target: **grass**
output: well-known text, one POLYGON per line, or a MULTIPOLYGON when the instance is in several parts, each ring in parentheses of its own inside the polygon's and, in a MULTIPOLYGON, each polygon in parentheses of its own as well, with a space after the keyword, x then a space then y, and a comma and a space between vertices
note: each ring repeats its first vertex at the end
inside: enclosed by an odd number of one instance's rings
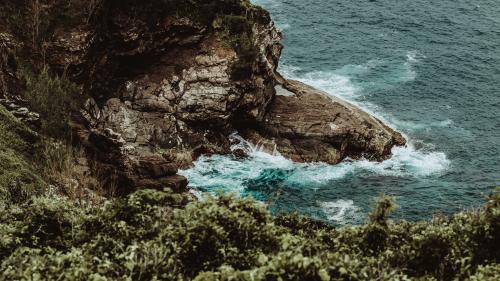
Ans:
POLYGON ((72 201, 80 205, 97 205, 102 203, 104 199, 104 195, 113 190, 109 187, 105 190, 102 184, 92 173, 90 164, 82 147, 75 147, 69 144, 51 139, 46 139, 44 143, 38 165, 43 172, 46 179, 55 186, 57 187, 57 192, 67 197, 72 201))
POLYGON ((0 104, 0 198, 7 198, 14 202, 19 202, 24 200, 34 193, 40 193, 44 187, 45 183, 37 170, 33 168, 33 158, 36 154, 40 145, 40 137, 17 119, 2 106, 0 104))

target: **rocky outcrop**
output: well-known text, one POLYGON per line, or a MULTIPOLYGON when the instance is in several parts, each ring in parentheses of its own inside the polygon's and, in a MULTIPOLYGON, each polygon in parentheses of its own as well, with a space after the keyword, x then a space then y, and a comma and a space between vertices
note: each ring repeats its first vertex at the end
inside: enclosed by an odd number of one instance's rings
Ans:
POLYGON ((405 140, 401 134, 388 127, 379 120, 353 105, 333 96, 297 81, 283 80, 282 84, 275 87, 277 93, 268 110, 263 122, 259 123, 256 128, 242 130, 244 136, 261 147, 266 148, 270 151, 276 150, 286 157, 299 162, 323 162, 335 164, 348 157, 353 158, 366 158, 372 160, 384 160, 390 156, 392 147, 396 145, 405 145, 405 140))
POLYGON ((176 174, 177 168, 189 166, 201 154, 230 153, 229 133, 234 130, 233 121, 261 122, 274 95, 274 75, 281 50, 281 35, 266 12, 242 1, 244 5, 234 7, 229 16, 216 14, 204 16, 214 17, 211 21, 204 22, 180 15, 161 12, 153 17, 134 11, 134 6, 114 5, 104 5, 98 13, 111 14, 105 25, 96 20, 96 24, 73 30, 57 32, 48 46, 48 61, 52 69, 61 71, 66 70, 73 80, 83 84, 88 97, 76 130, 79 137, 85 145, 93 158, 97 160, 96 171, 105 175, 111 175, 120 187, 136 188, 141 187, 170 187, 178 191, 186 189, 187 180, 176 174), (234 33, 234 25, 238 27, 238 33, 234 33), (239 73, 234 72, 239 66, 239 73))
MULTIPOLYGON (((404 145, 404 139, 399 134, 356 107, 296 81, 286 81, 276 72, 281 52, 281 34, 265 11, 246 0, 236 1, 152 1, 148 4, 134 0, 118 1, 100 0, 85 20, 74 26, 57 28, 44 44, 44 60, 54 72, 67 75, 73 82, 81 85, 84 105, 80 112, 74 114, 73 126, 75 134, 86 149, 98 177, 120 187, 123 192, 144 187, 164 188, 169 187, 180 192, 185 191, 188 181, 177 173, 177 169, 189 166, 201 154, 230 153, 232 144, 228 135, 237 130, 253 142, 278 151, 290 159, 303 162, 319 161, 337 163, 347 157, 380 160, 387 158, 393 145, 404 145)), ((16 107, 19 113, 28 114, 24 108, 16 107)))

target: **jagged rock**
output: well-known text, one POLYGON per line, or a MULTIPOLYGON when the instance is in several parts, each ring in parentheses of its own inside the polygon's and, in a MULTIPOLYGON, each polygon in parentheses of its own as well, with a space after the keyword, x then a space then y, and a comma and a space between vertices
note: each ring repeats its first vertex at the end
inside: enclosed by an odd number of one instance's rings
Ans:
POLYGON ((246 158, 249 156, 247 151, 243 149, 239 148, 235 148, 237 149, 232 150, 232 154, 237 158, 241 159, 246 158))
MULTIPOLYGON (((9 102, 7 107, 11 112, 12 114, 20 120, 28 125, 32 128, 38 128, 40 125, 40 116, 38 113, 32 112, 27 108, 25 107, 21 107, 21 106, 10 103, 9 102)), ((2 103, 0 100, 0 104, 2 103)))
POLYGON ((157 19, 159 24, 152 26, 127 7, 116 6, 112 8, 115 15, 105 31, 99 26, 81 31, 59 32, 50 47, 52 54, 48 59, 53 69, 69 69, 69 75, 78 79, 87 75, 85 88, 91 96, 82 110, 82 117, 90 133, 79 132, 96 160, 98 169, 109 170, 123 178, 120 184, 126 186, 152 186, 160 188, 155 182, 162 184, 172 184, 178 189, 185 186, 184 181, 170 176, 164 177, 164 173, 170 174, 178 167, 188 167, 200 154, 230 153, 228 135, 233 129, 234 120, 260 121, 274 95, 274 75, 281 50, 281 34, 271 21, 263 21, 253 25, 254 38, 258 51, 246 79, 233 79, 232 69, 239 59, 237 51, 226 42, 225 33, 187 18, 168 15, 157 19), (145 165, 155 157, 162 157, 171 163, 145 165))
POLYGON ((400 146, 405 144, 405 140, 402 135, 384 124, 379 120, 355 106, 321 91, 297 81, 284 80, 282 85, 277 85, 277 93, 267 112, 264 122, 260 123, 258 129, 245 130, 244 134, 247 138, 271 151, 276 149, 284 156, 299 162, 313 162, 318 161, 335 164, 347 157, 356 158, 363 157, 372 160, 383 160, 390 156, 392 147, 396 145, 400 146))
MULTIPOLYGON (((248 142, 233 143, 231 133, 238 129, 255 145, 277 151, 298 162, 321 161, 335 164, 347 157, 381 160, 389 156, 392 145, 404 145, 404 139, 396 132, 354 106, 297 82, 284 80, 276 71, 282 48, 280 32, 264 10, 252 7, 248 1, 209 1, 208 6, 219 5, 224 9, 199 10, 203 18, 191 18, 175 11, 177 3, 191 5, 193 1, 154 1, 150 6, 137 1, 128 1, 126 5, 114 1, 102 0, 87 20, 71 27, 54 27, 54 33, 44 43, 44 61, 50 65, 51 70, 65 75, 81 86, 87 99, 78 116, 73 116, 73 131, 85 147, 95 173, 106 181, 117 185, 123 193, 139 188, 159 188, 170 187, 177 191, 185 191, 188 183, 186 178, 176 175, 177 169, 188 167, 200 154, 231 153, 237 157, 247 157, 252 148, 248 142)), ((2 56, 0 67, 0 100, 17 81, 12 69, 2 56)), ((25 110, 23 104, 14 102, 13 110, 22 118, 35 120, 37 116, 25 110)), ((14 37, 0 34, 0 49, 14 49, 14 37)))

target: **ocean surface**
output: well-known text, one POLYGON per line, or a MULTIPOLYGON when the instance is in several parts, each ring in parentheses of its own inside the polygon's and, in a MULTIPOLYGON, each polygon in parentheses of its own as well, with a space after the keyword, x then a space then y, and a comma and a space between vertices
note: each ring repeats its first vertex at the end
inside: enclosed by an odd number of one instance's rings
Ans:
POLYGON ((340 225, 362 223, 373 206, 374 198, 383 193, 394 195, 400 208, 392 216, 397 219, 418 220, 430 218, 435 214, 449 214, 482 205, 484 196, 500 185, 500 2, 496 0, 378 0, 374 1, 302 0, 254 0, 269 11, 284 34, 284 50, 279 71, 287 77, 300 80, 357 105, 403 133, 409 142, 407 148, 394 148, 392 159, 379 163, 364 161, 346 161, 338 165, 294 163, 276 154, 270 155, 247 143, 251 158, 239 161, 229 156, 201 157, 192 168, 181 172, 189 178, 191 185, 205 192, 227 191, 250 196, 267 203, 274 212, 297 212, 340 225))

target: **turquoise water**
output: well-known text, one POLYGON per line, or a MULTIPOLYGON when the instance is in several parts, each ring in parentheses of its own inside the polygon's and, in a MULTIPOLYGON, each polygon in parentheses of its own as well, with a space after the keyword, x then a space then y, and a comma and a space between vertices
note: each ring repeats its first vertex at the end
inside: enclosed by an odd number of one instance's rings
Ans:
POLYGON ((394 217, 412 220, 425 219, 437 213, 449 214, 467 208, 477 207, 483 203, 482 196, 500 185, 500 4, 497 0, 398 0, 357 1, 313 0, 259 0, 254 2, 268 9, 284 34, 284 49, 280 70, 285 76, 303 81, 349 101, 372 113, 405 135, 409 141, 408 147, 394 149, 392 158, 381 163, 362 161, 347 161, 335 166, 323 164, 295 164, 277 155, 268 154, 248 144, 251 157, 245 160, 237 160, 227 156, 201 157, 193 168, 182 172, 189 177, 192 186, 210 192, 220 189, 254 197, 268 203, 275 212, 297 211, 310 216, 340 224, 364 222, 375 196, 381 193, 393 194, 400 206, 394 217))

